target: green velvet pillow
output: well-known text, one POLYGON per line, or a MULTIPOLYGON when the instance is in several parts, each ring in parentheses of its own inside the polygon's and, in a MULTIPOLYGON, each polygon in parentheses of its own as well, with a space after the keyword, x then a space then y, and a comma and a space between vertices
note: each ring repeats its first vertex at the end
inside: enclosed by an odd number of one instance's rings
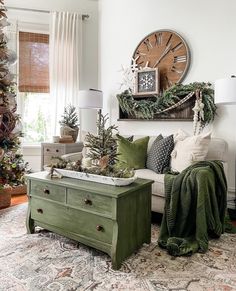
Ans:
POLYGON ((147 149, 149 138, 149 136, 142 138, 136 140, 132 142, 129 141, 125 138, 117 134, 118 152, 118 162, 117 164, 119 168, 131 168, 136 169, 145 168, 146 161, 147 155, 147 149))

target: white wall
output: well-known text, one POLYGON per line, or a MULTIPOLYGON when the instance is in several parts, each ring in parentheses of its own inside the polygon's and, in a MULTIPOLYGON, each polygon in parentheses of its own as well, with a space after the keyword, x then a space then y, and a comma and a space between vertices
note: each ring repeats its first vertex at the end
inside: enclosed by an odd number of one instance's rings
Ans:
MULTIPOLYGON (((110 113, 111 123, 117 123, 121 134, 145 134, 150 135, 162 133, 167 134, 173 133, 176 129, 181 128, 192 132, 192 122, 131 122, 117 121, 118 115, 118 104, 115 96, 119 90, 119 85, 122 77, 119 71, 122 65, 129 65, 133 52, 140 40, 148 34, 158 29, 170 29, 180 33, 185 39, 190 47, 192 59, 190 69, 184 83, 196 81, 208 81, 213 82, 217 79, 226 77, 236 73, 236 40, 235 36, 236 26, 236 0, 225 1, 219 0, 202 0, 196 1, 188 0, 101 0, 99 5, 100 27, 99 65, 100 69, 99 76, 101 85, 105 98, 105 110, 110 113)), ((213 135, 224 138, 229 143, 229 187, 232 193, 235 187, 235 182, 236 120, 236 105, 223 107, 218 110, 218 116, 212 126, 213 130, 213 135)))
MULTIPOLYGON (((56 11, 63 11, 78 12, 82 14, 89 14, 89 19, 83 20, 83 54, 82 73, 80 83, 82 89, 97 88, 98 84, 98 5, 97 1, 87 0, 81 0, 77 1, 73 0, 42 0, 38 1, 26 0, 6 0, 4 5, 11 7, 56 11)), ((43 30, 47 29, 47 25, 49 24, 49 14, 24 11, 20 11, 9 9, 7 13, 9 19, 16 19, 21 22, 20 26, 36 28, 42 27, 43 30)), ((36 171, 40 170, 40 148, 34 147, 23 146, 23 152, 25 160, 29 162, 32 170, 36 171)), ((96 125, 96 112, 93 110, 86 110, 81 113, 81 124, 84 130, 92 131, 96 130, 95 123, 96 125)))

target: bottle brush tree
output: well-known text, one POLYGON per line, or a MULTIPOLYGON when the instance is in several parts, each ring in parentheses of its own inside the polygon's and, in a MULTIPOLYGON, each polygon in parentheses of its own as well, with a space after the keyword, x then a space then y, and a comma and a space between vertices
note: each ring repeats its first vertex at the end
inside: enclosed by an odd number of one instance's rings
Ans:
POLYGON ((103 116, 101 112, 99 110, 99 118, 97 124, 98 132, 97 136, 90 133, 87 134, 85 144, 86 147, 89 148, 89 153, 86 155, 90 158, 102 168, 104 169, 107 167, 112 168, 114 165, 117 159, 117 145, 115 137, 114 139, 114 135, 113 131, 118 131, 117 126, 113 125, 112 125, 106 128, 106 124, 108 120, 108 115, 103 116))
POLYGON ((78 115, 76 111, 76 107, 72 105, 69 105, 64 108, 64 112, 62 116, 61 115, 61 120, 59 122, 60 125, 63 126, 67 126, 73 129, 77 128, 79 126, 79 122, 78 115))
POLYGON ((99 112, 99 118, 97 124, 97 134, 87 133, 85 140, 85 146, 88 150, 86 157, 92 159, 92 166, 84 167, 86 166, 81 165, 80 161, 75 162, 73 161, 65 161, 58 158, 51 166, 51 176, 53 173, 55 168, 62 168, 74 171, 83 172, 90 174, 94 174, 113 177, 120 178, 129 178, 134 176, 134 172, 133 169, 125 168, 120 168, 116 166, 117 158, 118 160, 117 145, 117 141, 114 136, 114 132, 118 131, 117 126, 113 125, 106 127, 106 124, 108 120, 108 115, 103 116, 100 110, 99 112))

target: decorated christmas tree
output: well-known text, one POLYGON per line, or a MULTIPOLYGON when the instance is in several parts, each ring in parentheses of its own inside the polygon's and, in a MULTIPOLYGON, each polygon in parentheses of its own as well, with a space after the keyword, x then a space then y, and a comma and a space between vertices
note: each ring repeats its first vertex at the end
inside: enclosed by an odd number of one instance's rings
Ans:
POLYGON ((20 147, 20 137, 22 136, 20 119, 18 114, 16 112, 17 107, 16 100, 16 88, 15 75, 10 71, 10 67, 16 63, 16 56, 15 52, 9 49, 7 43, 8 40, 5 33, 5 29, 9 24, 7 20, 6 11, 3 0, 0 0, 0 75, 0 200, 2 195, 4 195, 4 191, 1 190, 8 187, 15 187, 24 183, 24 176, 26 169, 26 165, 23 160, 22 155, 19 151, 20 147))

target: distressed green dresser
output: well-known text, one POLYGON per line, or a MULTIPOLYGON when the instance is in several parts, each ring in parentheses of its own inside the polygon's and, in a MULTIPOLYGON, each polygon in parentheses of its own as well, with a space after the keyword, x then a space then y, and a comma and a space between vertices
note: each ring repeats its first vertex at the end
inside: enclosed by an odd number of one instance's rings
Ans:
POLYGON ((119 269, 123 260, 130 255, 145 243, 150 243, 151 233, 151 185, 153 181, 150 180, 138 179, 129 186, 118 187, 91 182, 68 178, 57 179, 57 178, 50 179, 45 171, 27 175, 27 182, 29 201, 27 220, 27 229, 28 233, 33 233, 36 225, 73 239, 100 250, 108 254, 112 260, 112 268, 119 269))

